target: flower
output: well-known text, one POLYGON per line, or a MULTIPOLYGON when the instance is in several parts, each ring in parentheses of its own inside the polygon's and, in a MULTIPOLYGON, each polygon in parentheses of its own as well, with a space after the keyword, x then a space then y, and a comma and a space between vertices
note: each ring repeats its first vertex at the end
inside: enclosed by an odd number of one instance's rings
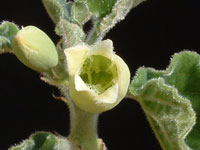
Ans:
POLYGON ((58 62, 58 56, 56 48, 54 44, 48 36, 42 31, 38 28, 33 26, 28 26, 21 29, 14 38, 12 44, 12 48, 15 54, 20 61, 27 66, 34 70, 41 72, 48 71, 52 68, 56 66, 58 62))
POLYGON ((65 52, 67 64, 67 68, 69 75, 69 93, 72 100, 75 104, 77 106, 82 110, 93 113, 98 113, 106 111, 111 109, 117 105, 125 96, 127 92, 130 80, 130 72, 128 67, 124 61, 117 55, 113 51, 113 44, 111 40, 104 40, 106 41, 101 41, 92 46, 86 45, 88 44, 83 43, 79 45, 65 49, 65 52))

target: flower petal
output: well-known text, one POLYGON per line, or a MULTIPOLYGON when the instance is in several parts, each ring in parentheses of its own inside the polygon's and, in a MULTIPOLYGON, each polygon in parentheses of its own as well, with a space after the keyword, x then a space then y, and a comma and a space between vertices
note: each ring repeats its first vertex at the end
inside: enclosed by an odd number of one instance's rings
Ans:
POLYGON ((114 55, 113 48, 114 50, 113 46, 113 42, 112 41, 108 39, 109 40, 105 40, 97 43, 91 47, 92 50, 90 51, 90 55, 101 55, 106 57, 112 60, 113 60, 114 55))
POLYGON ((85 44, 81 44, 83 45, 79 45, 65 49, 64 51, 66 56, 67 62, 67 66, 68 68, 67 67, 70 76, 74 76, 80 68, 84 62, 88 55, 89 49, 91 48, 85 44))
POLYGON ((127 92, 130 80, 130 73, 128 67, 124 61, 118 56, 113 52, 113 44, 111 40, 107 40, 96 43, 92 47, 85 44, 69 48, 65 50, 66 57, 69 74, 69 89, 70 95, 72 99, 76 106, 83 110, 87 112, 94 113, 100 113, 111 109, 117 105, 125 96, 127 92), (106 77, 107 74, 111 76, 106 77), (105 66, 108 65, 108 67, 105 66))
POLYGON ((105 103, 106 105, 111 104, 113 107, 113 104, 117 101, 118 95, 118 85, 116 84, 106 90, 105 92, 95 98, 95 100, 97 104, 102 104, 100 103, 104 104, 105 103))
POLYGON ((82 79, 79 75, 75 75, 75 89, 78 91, 87 91, 92 93, 90 94, 95 94, 93 95, 97 94, 91 89, 89 87, 82 79))
POLYGON ((117 55, 115 55, 114 59, 114 63, 115 63, 117 67, 118 77, 117 83, 119 87, 118 99, 119 103, 123 97, 124 98, 125 97, 129 86, 130 80, 130 73, 129 69, 127 65, 123 60, 122 58, 121 58, 117 55))

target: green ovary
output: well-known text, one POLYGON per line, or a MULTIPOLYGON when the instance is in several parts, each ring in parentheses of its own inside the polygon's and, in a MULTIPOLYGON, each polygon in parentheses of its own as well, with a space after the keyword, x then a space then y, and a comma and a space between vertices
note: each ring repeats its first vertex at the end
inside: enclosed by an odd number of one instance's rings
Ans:
POLYGON ((89 87, 95 91, 96 93, 101 94, 115 83, 117 76, 117 68, 115 64, 109 59, 103 56, 99 55, 93 55, 86 59, 81 69, 80 76, 82 79, 88 86, 89 87))

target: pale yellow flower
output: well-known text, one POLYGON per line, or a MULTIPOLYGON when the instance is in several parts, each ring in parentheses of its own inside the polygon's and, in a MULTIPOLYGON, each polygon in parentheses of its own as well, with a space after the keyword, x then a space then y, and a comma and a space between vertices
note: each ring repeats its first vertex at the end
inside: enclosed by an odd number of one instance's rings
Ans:
POLYGON ((97 43, 92 46, 86 45, 88 44, 83 43, 79 45, 65 49, 66 60, 67 62, 67 69, 69 73, 69 90, 70 96, 75 104, 77 106, 81 109, 88 112, 97 113, 103 112, 111 109, 117 105, 125 96, 127 92, 130 80, 130 74, 129 69, 125 62, 117 55, 113 51, 113 45, 111 40, 106 40, 97 43))

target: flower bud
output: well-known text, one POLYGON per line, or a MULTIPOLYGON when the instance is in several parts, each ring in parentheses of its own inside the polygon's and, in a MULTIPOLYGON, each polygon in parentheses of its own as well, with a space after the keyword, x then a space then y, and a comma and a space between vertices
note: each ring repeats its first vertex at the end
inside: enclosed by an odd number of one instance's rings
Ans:
POLYGON ((113 52, 113 45, 111 40, 106 40, 98 43, 92 46, 89 46, 85 44, 78 45, 70 48, 65 49, 65 53, 66 57, 68 70, 69 74, 69 93, 72 100, 75 104, 77 106, 84 111, 94 113, 98 113, 106 111, 111 109, 117 105, 125 96, 127 92, 130 80, 130 74, 129 69, 125 62, 118 56, 113 52))
POLYGON ((42 31, 36 27, 32 26, 28 26, 23 28, 17 33, 17 34, 13 40, 12 45, 13 50, 18 59, 25 65, 29 67, 34 70, 41 72, 47 71, 56 66, 58 62, 58 56, 56 48, 54 44, 48 36, 42 31))

